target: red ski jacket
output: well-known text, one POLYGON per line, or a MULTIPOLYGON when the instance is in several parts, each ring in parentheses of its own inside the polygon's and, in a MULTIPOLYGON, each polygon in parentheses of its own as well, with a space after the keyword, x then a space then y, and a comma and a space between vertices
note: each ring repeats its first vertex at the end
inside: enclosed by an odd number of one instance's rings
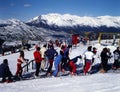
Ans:
POLYGON ((42 61, 42 59, 41 55, 39 51, 35 51, 34 54, 34 58, 36 63, 38 63, 42 61))

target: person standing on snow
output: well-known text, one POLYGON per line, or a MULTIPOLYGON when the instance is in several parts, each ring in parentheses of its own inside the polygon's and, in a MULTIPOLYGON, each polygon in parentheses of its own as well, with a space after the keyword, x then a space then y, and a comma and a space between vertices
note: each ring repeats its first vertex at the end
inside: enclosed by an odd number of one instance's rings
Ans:
POLYGON ((46 74, 47 76, 50 75, 51 75, 52 68, 54 59, 54 57, 58 55, 57 51, 54 49, 53 45, 51 45, 45 53, 46 56, 48 57, 49 63, 50 64, 46 74))
POLYGON ((35 76, 38 77, 39 75, 40 68, 42 59, 40 52, 40 47, 37 47, 35 52, 33 53, 36 65, 36 69, 35 76))
POLYGON ((17 60, 17 67, 16 76, 18 77, 22 77, 22 73, 23 69, 22 71, 22 65, 23 63, 27 63, 28 60, 24 58, 24 51, 20 51, 20 54, 18 59, 17 60))
POLYGON ((9 68, 8 64, 8 60, 6 59, 4 59, 2 64, 0 66, 0 77, 2 77, 2 82, 9 82, 7 83, 12 82, 11 76, 12 77, 13 76, 9 68), (9 77, 8 78, 8 79, 5 78, 9 77))
POLYGON ((114 57, 114 62, 112 68, 115 69, 119 68, 120 66, 120 48, 118 46, 117 49, 113 51, 114 57))
POLYGON ((101 57, 101 68, 103 68, 99 71, 102 73, 105 73, 108 69, 108 60, 111 56, 108 55, 108 49, 107 48, 103 48, 103 49, 100 55, 101 57))
POLYGON ((53 76, 57 77, 55 76, 57 76, 59 71, 61 71, 60 68, 61 67, 60 64, 62 60, 63 55, 63 51, 61 50, 59 55, 57 55, 54 61, 55 71, 54 69, 53 76))
POLYGON ((94 55, 92 51, 91 52, 92 46, 90 46, 86 49, 88 50, 84 53, 85 64, 84 69, 83 71, 86 76, 86 72, 87 74, 91 68, 92 60, 94 59, 94 55))
POLYGON ((69 44, 67 48, 66 49, 63 45, 63 49, 62 47, 64 53, 63 56, 61 66, 62 71, 64 72, 68 67, 67 65, 68 61, 69 59, 70 61, 69 55, 69 51, 72 46, 70 45, 69 44))
POLYGON ((40 51, 42 59, 41 66, 41 70, 44 71, 45 71, 46 59, 45 53, 47 45, 46 47, 46 43, 45 46, 44 44, 40 51))
MULTIPOLYGON (((96 56, 97 52, 97 50, 94 46, 92 51, 94 55, 95 56, 96 56)), ((92 63, 93 65, 94 61, 95 58, 93 58, 92 63)))

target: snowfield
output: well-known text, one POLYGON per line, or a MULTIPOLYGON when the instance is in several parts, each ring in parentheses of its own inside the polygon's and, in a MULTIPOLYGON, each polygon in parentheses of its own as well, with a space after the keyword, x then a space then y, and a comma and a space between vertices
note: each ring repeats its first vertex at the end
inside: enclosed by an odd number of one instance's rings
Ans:
MULTIPOLYGON (((11 83, 6 83, 0 84, 0 92, 120 92, 120 73, 103 73, 105 74, 99 73, 95 73, 95 74, 83 76, 82 75, 78 76, 67 76, 63 77, 63 76, 60 77, 44 78, 29 80, 19 81, 11 83)), ((17 58, 19 55, 19 53, 15 53, 17 54, 13 54, 5 56, 1 56, 0 59, 0 64, 6 57, 9 61, 9 65, 11 70, 14 75, 16 71, 16 66, 17 58)), ((82 55, 87 48, 88 47, 80 44, 79 46, 75 48, 75 47, 72 48, 70 54, 70 58, 72 58, 78 55, 82 55)), ((94 65, 95 64, 100 62, 100 58, 99 55, 103 47, 105 47, 106 46, 102 46, 98 44, 97 45, 94 41, 94 45, 92 42, 92 46, 93 45, 97 48, 98 52, 95 61, 94 65)), ((25 51, 25 57, 32 61, 33 58, 33 52, 34 50, 30 51, 25 51)), ((108 46, 111 50, 111 52, 117 48, 114 46, 108 46)), ((84 62, 83 61, 83 60, 79 60, 78 63, 84 62)), ((110 61, 110 63, 113 62, 113 57, 110 61)), ((57 50, 59 51, 58 48, 57 50)))
POLYGON ((0 88, 1 92, 89 92, 87 91, 92 92, 119 92, 120 90, 120 78, 119 80, 120 74, 115 74, 107 73, 109 74, 105 73, 107 74, 96 74, 85 76, 64 77, 65 78, 47 78, 37 79, 25 81, 21 81, 13 83, 5 84, 0 84, 0 88))

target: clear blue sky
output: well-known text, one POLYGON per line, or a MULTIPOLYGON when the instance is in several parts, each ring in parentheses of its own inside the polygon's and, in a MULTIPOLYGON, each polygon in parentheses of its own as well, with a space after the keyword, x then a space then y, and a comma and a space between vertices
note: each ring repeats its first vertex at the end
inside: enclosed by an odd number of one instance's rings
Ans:
POLYGON ((67 13, 80 16, 102 16, 106 15, 115 16, 120 16, 120 0, 0 0, 0 19, 6 19, 15 18, 24 21, 26 21, 30 19, 43 14, 54 13, 66 14, 67 13))

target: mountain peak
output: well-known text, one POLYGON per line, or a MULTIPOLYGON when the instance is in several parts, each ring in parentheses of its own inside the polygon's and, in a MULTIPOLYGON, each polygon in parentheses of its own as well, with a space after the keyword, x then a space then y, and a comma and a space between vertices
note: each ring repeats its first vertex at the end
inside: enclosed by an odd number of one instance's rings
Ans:
POLYGON ((82 25, 86 26, 95 27, 101 26, 114 27, 120 27, 120 17, 118 16, 116 17, 107 15, 105 16, 92 17, 86 16, 81 17, 76 15, 66 14, 62 14, 64 15, 57 13, 48 13, 50 14, 42 15, 38 16, 34 18, 29 21, 29 22, 33 23, 31 22, 37 23, 41 23, 43 22, 48 24, 46 25, 50 25, 63 26, 68 26, 73 27, 71 26, 76 26, 80 25, 78 26, 84 26, 82 25))

